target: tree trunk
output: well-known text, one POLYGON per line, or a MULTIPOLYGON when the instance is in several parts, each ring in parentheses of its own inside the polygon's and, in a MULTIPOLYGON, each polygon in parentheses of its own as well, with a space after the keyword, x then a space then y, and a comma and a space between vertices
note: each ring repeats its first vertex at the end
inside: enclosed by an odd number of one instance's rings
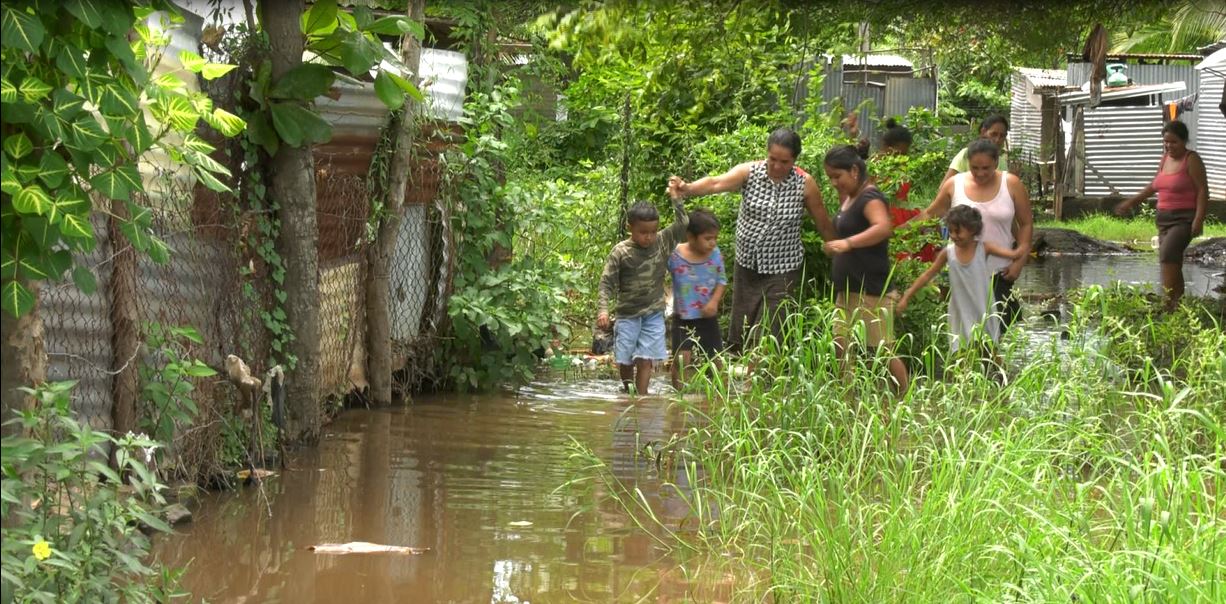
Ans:
MULTIPOLYGON (((400 119, 391 125, 396 128, 394 152, 389 167, 390 176, 385 195, 385 214, 380 223, 376 240, 367 250, 370 274, 366 283, 366 305, 368 374, 371 402, 377 406, 390 405, 392 398, 392 365, 389 286, 390 266, 394 253, 402 215, 408 176, 411 167, 413 138, 415 133, 415 102, 407 97, 400 119)), ((422 42, 411 36, 405 36, 402 43, 401 56, 403 64, 413 71, 409 80, 417 84, 422 42)), ((424 0, 410 0, 408 17, 418 22, 424 21, 424 0)))
MULTIPOLYGON (((47 368, 47 359, 38 299, 38 283, 25 283, 35 297, 35 306, 21 318, 14 318, 6 312, 0 312, 0 400, 0 422, 6 422, 22 411, 32 407, 34 399, 18 391, 18 387, 39 385, 46 380, 47 368)), ((20 426, 7 424, 3 429, 3 436, 11 436, 20 432, 20 426)))
MULTIPOLYGON (((320 334, 319 323, 320 289, 318 266, 318 233, 313 158, 311 147, 297 148, 282 144, 270 161, 270 197, 279 207, 281 226, 277 241, 277 250, 285 265, 284 289, 287 295, 285 306, 288 324, 294 335, 287 352, 297 359, 286 380, 286 397, 289 412, 287 436, 291 442, 312 442, 317 439, 320 427, 320 334)), ((267 3, 263 8, 264 23, 269 37, 273 82, 301 63, 304 41, 299 24, 304 1, 267 3)))
POLYGON ((114 255, 112 274, 108 291, 111 308, 111 322, 113 331, 111 369, 114 374, 112 385, 112 432, 119 435, 136 430, 137 418, 136 404, 140 387, 138 354, 141 341, 137 305, 137 252, 119 228, 121 222, 129 220, 129 214, 124 201, 113 200, 110 205, 112 216, 108 221, 109 238, 114 255))

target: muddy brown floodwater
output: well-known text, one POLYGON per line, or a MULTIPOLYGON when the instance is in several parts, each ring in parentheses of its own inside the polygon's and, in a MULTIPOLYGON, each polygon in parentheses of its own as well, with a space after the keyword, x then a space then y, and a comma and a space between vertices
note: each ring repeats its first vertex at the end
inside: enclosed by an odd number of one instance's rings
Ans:
POLYGON ((664 524, 678 525, 689 509, 669 482, 684 484, 684 473, 660 478, 655 462, 634 454, 684 429, 682 414, 661 397, 632 401, 616 392, 612 379, 565 383, 536 383, 515 394, 421 397, 407 406, 378 410, 349 410, 327 427, 319 447, 294 458, 290 470, 265 482, 263 493, 256 487, 206 495, 192 522, 155 542, 154 556, 162 564, 188 567, 183 583, 194 601, 368 604, 380 602, 548 602, 669 601, 667 579, 677 572, 676 563, 598 486, 586 494, 557 487, 582 474, 570 460, 572 438, 594 450, 624 484, 641 489, 664 524), (424 554, 317 554, 307 546, 354 541, 430 549, 424 554))

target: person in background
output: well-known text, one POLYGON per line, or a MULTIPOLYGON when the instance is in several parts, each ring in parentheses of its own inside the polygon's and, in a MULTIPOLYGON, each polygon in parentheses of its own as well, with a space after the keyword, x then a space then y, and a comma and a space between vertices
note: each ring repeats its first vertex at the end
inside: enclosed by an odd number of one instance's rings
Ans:
POLYGON ((597 326, 604 330, 610 323, 609 306, 611 300, 616 299, 614 333, 614 359, 618 367, 624 390, 629 392, 632 381, 638 395, 647 395, 654 362, 666 360, 664 308, 664 284, 668 256, 684 235, 689 221, 681 200, 674 199, 675 222, 660 235, 659 230, 659 214, 651 203, 640 201, 628 209, 627 216, 630 237, 616 244, 609 255, 599 283, 597 326))
POLYGON ((1028 193, 1018 176, 999 169, 999 149, 988 139, 977 139, 968 148, 969 172, 958 174, 943 183, 932 203, 915 217, 915 221, 944 217, 951 207, 969 205, 977 209, 983 217, 983 240, 1003 249, 1018 249, 1020 254, 1012 260, 995 256, 988 256, 987 265, 993 274, 992 285, 995 312, 1000 313, 1002 336, 1019 315, 1020 305, 1013 293, 1013 286, 1028 260, 1032 241, 1033 219, 1028 193))
POLYGON ((686 371, 692 365, 695 350, 705 358, 713 359, 723 348, 718 319, 719 305, 727 285, 725 266, 717 242, 721 224, 712 212, 700 209, 691 213, 687 230, 687 241, 676 246, 667 260, 671 276, 675 312, 672 331, 673 364, 672 379, 674 388, 681 390, 687 378, 686 371))
POLYGON ((738 191, 742 194, 735 230, 735 265, 733 271, 731 317, 728 341, 729 351, 736 355, 749 348, 756 327, 764 315, 770 316, 770 329, 777 339, 781 337, 783 319, 779 310, 781 303, 792 294, 798 284, 804 259, 804 250, 801 238, 801 224, 806 211, 813 219, 823 239, 829 241, 835 237, 833 225, 822 202, 819 187, 810 175, 794 165, 801 152, 801 139, 794 131, 780 127, 769 136, 766 147, 766 159, 739 164, 724 174, 687 182, 676 176, 670 176, 668 188, 670 196, 682 198, 738 191))
MULTIPOLYGON (((979 133, 980 139, 990 140, 998 149, 998 170, 1002 172, 1008 172, 1008 153, 1006 147, 1009 122, 1002 116, 993 114, 984 119, 980 126, 979 133)), ((947 181, 956 174, 969 171, 969 145, 953 157, 943 181, 947 181)))
POLYGON ((1164 153, 1153 181, 1138 193, 1115 206, 1115 214, 1123 215, 1131 211, 1134 207, 1157 193, 1157 206, 1156 223, 1159 233, 1159 258, 1161 283, 1166 295, 1166 310, 1174 310, 1184 292, 1183 255, 1191 240, 1202 233, 1208 204, 1208 188, 1205 166, 1199 155, 1187 147, 1189 132, 1184 122, 1172 121, 1163 128, 1164 153))
MULTIPOLYGON (((884 300, 886 285, 890 272, 889 242, 893 229, 887 202, 883 194, 869 182, 866 163, 853 145, 833 147, 825 156, 824 167, 827 176, 840 197, 840 209, 834 221, 837 238, 824 244, 824 250, 833 257, 832 281, 836 297, 835 342, 846 366, 850 364, 853 323, 864 321, 866 329, 866 345, 872 347, 891 346, 893 342, 891 305, 884 300)), ((901 359, 895 355, 887 361, 898 395, 906 392, 908 381, 907 370, 901 359)))

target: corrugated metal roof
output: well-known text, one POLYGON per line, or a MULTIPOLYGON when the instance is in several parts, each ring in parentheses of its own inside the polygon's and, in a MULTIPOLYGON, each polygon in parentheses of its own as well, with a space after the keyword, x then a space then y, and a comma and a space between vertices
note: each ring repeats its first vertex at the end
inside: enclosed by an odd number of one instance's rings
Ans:
POLYGON ((1199 71, 1210 71, 1226 75, 1226 49, 1222 49, 1217 51, 1210 55, 1203 61, 1193 68, 1199 71))
POLYGON ((1039 89, 1062 88, 1068 85, 1068 78, 1065 70, 1042 69, 1036 68, 1023 68, 1017 68, 1017 72, 1027 79, 1034 88, 1039 89))
MULTIPOLYGON (((1101 101, 1128 99, 1140 96, 1155 95, 1184 91, 1188 88, 1185 83, 1181 81, 1164 84, 1146 85, 1115 89, 1104 89, 1101 95, 1101 101)), ((1058 95, 1060 101, 1064 106, 1085 104, 1089 102, 1090 93, 1086 91, 1077 91, 1058 95)))
POLYGON ((913 63, 909 60, 899 55, 891 54, 868 54, 863 56, 857 55, 851 55, 843 54, 841 63, 845 66, 891 67, 900 68, 913 68, 913 63))
POLYGON ((1163 153, 1161 133, 1163 122, 1161 107, 1100 107, 1085 113, 1085 164, 1084 169, 1085 187, 1084 192, 1086 196, 1132 195, 1151 182, 1163 153))

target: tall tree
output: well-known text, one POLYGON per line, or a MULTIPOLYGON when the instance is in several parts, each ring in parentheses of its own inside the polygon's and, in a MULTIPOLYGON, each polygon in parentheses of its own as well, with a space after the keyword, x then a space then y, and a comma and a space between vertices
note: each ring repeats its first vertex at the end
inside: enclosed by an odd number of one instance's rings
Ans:
MULTIPOLYGON (((392 365, 389 282, 390 268, 401 221, 408 177, 413 157, 413 147, 416 128, 414 122, 417 104, 410 99, 390 125, 394 130, 394 147, 382 212, 375 242, 368 249, 369 276, 366 286, 366 308, 368 367, 371 401, 376 405, 390 404, 392 396, 392 365)), ((402 37, 401 58, 404 65, 411 70, 410 81, 417 84, 422 41, 412 33, 402 37)), ((415 22, 422 22, 424 14, 424 0, 409 0, 408 17, 415 22)))
MULTIPOLYGON (((309 144, 294 145, 282 144, 271 155, 269 170, 271 199, 280 209, 281 228, 277 240, 277 249, 285 263, 285 308, 288 324, 295 335, 288 352, 296 360, 287 377, 286 399, 289 403, 288 436, 292 441, 311 442, 318 437, 320 426, 320 330, 319 326, 320 288, 317 245, 318 239, 313 154, 309 144)), ((305 41, 300 23, 304 7, 303 0, 287 0, 261 3, 261 20, 268 35, 272 80, 276 81, 301 64, 305 41)), ((283 102, 305 105, 303 101, 287 100, 283 102)))

